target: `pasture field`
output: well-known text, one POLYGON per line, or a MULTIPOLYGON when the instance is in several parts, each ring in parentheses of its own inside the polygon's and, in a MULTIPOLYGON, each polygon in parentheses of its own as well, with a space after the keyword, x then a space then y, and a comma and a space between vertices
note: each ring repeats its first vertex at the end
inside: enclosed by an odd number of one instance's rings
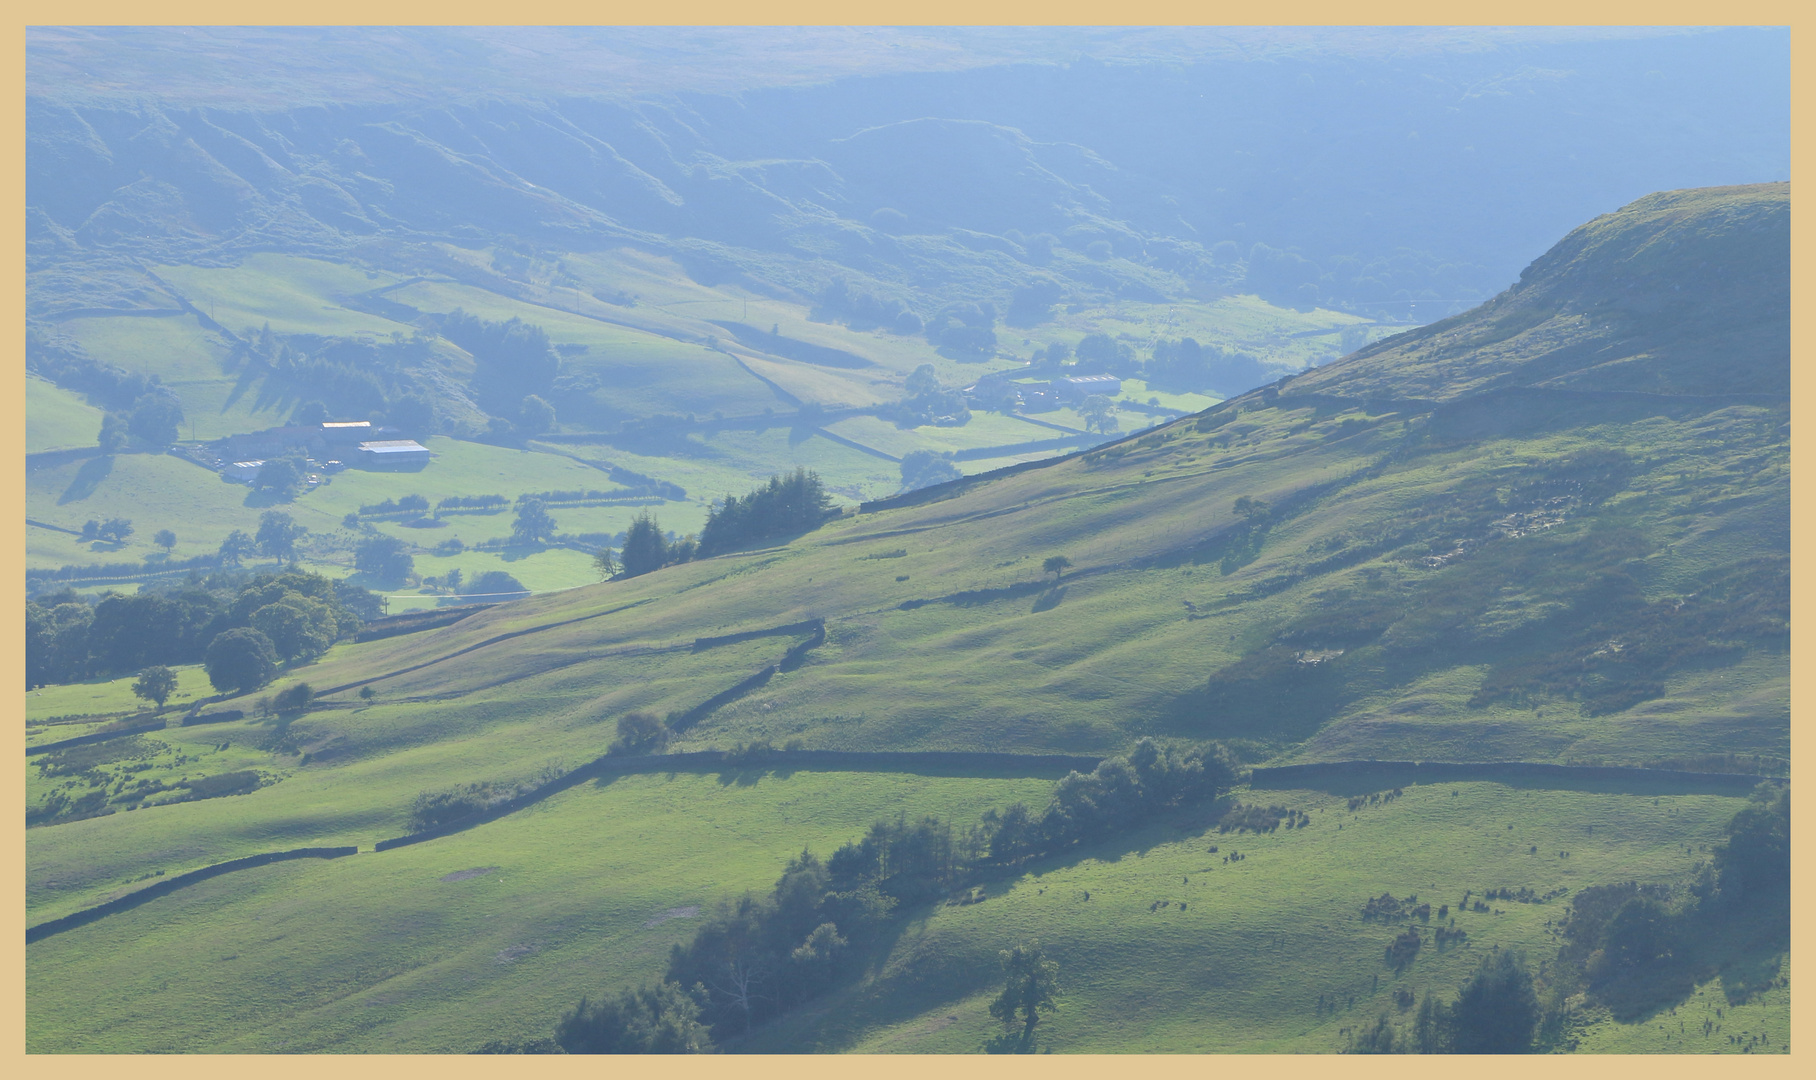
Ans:
POLYGON ((192 305, 235 333, 256 332, 268 322, 274 333, 388 337, 395 332, 409 333, 412 327, 346 307, 343 301, 352 295, 387 286, 403 279, 394 273, 309 257, 267 253, 249 254, 238 266, 218 268, 178 265, 155 267, 158 274, 178 290, 192 305))
MULTIPOLYGON (((1646 698, 1608 713, 1569 699, 1478 698, 1508 648, 1493 635, 1463 654, 1421 653, 1414 667, 1359 667, 1355 692, 1261 724, 1198 703, 1211 675, 1243 666, 1298 620, 1323 618, 1334 599, 1385 588, 1411 598, 1449 579, 1378 546, 1325 570, 1327 553, 1397 526, 1453 493, 1514 482, 1557 460, 1613 443, 1648 463, 1608 505, 1535 535, 1499 540, 1483 559, 1518 559, 1600 543, 1613 527, 1651 538, 1642 581, 1646 603, 1675 603, 1714 571, 1772 543, 1785 477, 1766 470, 1738 480, 1731 466, 1751 459, 1770 432, 1770 418, 1741 411, 1720 422, 1733 441, 1687 457, 1680 423, 1650 422, 1487 442, 1468 451, 1426 453, 1384 470, 1358 469, 1355 439, 1387 452, 1406 429, 1300 408, 1252 414, 1206 434, 1185 421, 1060 466, 999 480, 961 499, 837 520, 791 544, 709 559, 491 611, 429 636, 375 643, 322 662, 311 683, 331 686, 401 667, 425 648, 453 650, 515 625, 642 606, 521 639, 487 661, 533 673, 541 655, 682 633, 714 634, 825 616, 829 635, 810 663, 704 720, 687 738, 704 739, 753 723, 830 748, 1114 750, 1132 731, 1238 741, 1257 754, 1298 754, 1305 759, 1391 755, 1438 758, 1478 751, 1518 760, 1641 760, 1724 751, 1784 755, 1786 655, 1767 648, 1669 671, 1646 698), (1253 555, 1203 545, 1207 531, 1229 526, 1238 496, 1282 506, 1253 555), (1040 562, 1063 552, 1074 567, 1056 582, 1040 562), (1697 513, 1711 488, 1728 492, 1715 509, 1697 513)), ((1490 603, 1473 626, 1494 626, 1557 601, 1540 591, 1490 603)), ((715 686, 708 677, 649 706, 687 709, 737 679, 715 686)), ((398 683, 451 694, 434 671, 398 683)), ((560 552, 572 561, 574 583, 594 580, 581 552, 560 552)))
MULTIPOLYGON (((140 712, 149 706, 131 693, 131 686, 136 676, 131 675, 76 683, 51 685, 25 692, 24 716, 28 728, 34 728, 59 717, 84 717, 107 718, 140 712)), ((166 703, 166 710, 173 710, 215 693, 200 664, 172 666, 178 680, 177 688, 166 703)), ((82 733, 74 730, 62 731, 48 728, 40 734, 44 742, 82 733)))
MULTIPOLYGON (((1039 862, 1018 878, 990 885, 985 904, 932 907, 902 930, 856 991, 759 1032, 739 1049, 959 1053, 1014 1047, 1016 1052, 1335 1052, 1345 1047, 1344 1028, 1359 1028, 1383 1012, 1410 1028, 1411 1014, 1393 1003, 1394 991, 1452 993, 1486 952, 1522 948, 1535 968, 1562 944, 1556 930, 1572 893, 1590 885, 1627 881, 1679 883, 1707 851, 1742 800, 1725 796, 1551 790, 1472 782, 1410 786, 1397 799, 1351 812, 1345 798, 1318 791, 1238 791, 1244 801, 1282 804, 1311 813, 1309 827, 1266 834, 1220 832, 1199 822, 1160 823, 1123 839, 1039 862), (1007 1038, 984 1006, 1000 984, 995 951, 1035 937, 1060 964, 1061 1008, 1039 1025, 1032 1048, 1007 1038), (1449 907, 1466 940, 1439 948, 1429 933, 1441 920, 1368 921, 1362 906, 1384 893, 1449 907), (1489 912, 1457 911, 1465 893, 1507 888, 1562 894, 1544 903, 1491 902, 1489 912), (1398 973, 1383 959, 1387 944, 1409 924, 1429 932, 1410 967, 1398 973)), ((1578 1019, 1584 1045, 1640 1047, 1653 1023, 1621 1024, 1587 1010, 1578 1019)), ((1789 1034, 1787 997, 1782 992, 1750 1001, 1726 1022, 1731 1030, 1759 1024, 1789 1034)), ((1776 970, 1785 957, 1782 943, 1750 954, 1748 968, 1776 970)), ((1716 1049, 1698 1037, 1690 1050, 1716 1049)))
MULTIPOLYGON (((937 812, 961 824, 1017 798, 1038 804, 1051 781, 800 771, 632 776, 582 786, 488 825, 414 846, 328 862, 305 861, 239 871, 31 945, 29 1045, 34 1052, 355 1050, 462 1052, 487 1039, 541 1036, 573 1001, 659 976, 668 946, 690 934, 697 909, 769 884, 790 855, 806 847, 823 855, 880 817, 937 812), (117 991, 74 1007, 99 982, 117 991)), ((1203 817, 1164 823, 1046 860, 987 886, 985 903, 911 911, 880 947, 859 984, 735 1041, 726 1049, 960 1053, 1020 1047, 986 1013, 999 948, 1038 936, 1061 966, 1062 1008, 1038 1027, 1033 1049, 1079 1052, 1331 1052, 1344 1046, 1343 1031, 1385 1012, 1405 1023, 1394 990, 1447 992, 1493 948, 1523 948, 1536 961, 1550 954, 1568 893, 1541 904, 1502 902, 1453 916, 1466 941, 1425 949, 1399 974, 1382 959, 1385 946, 1405 926, 1363 920, 1362 904, 1384 892, 1455 906, 1467 890, 1529 887, 1541 894, 1615 881, 1680 880, 1740 803, 1729 796, 1543 790, 1474 782, 1414 786, 1386 804, 1349 812, 1342 798, 1318 792, 1238 792, 1239 797, 1286 803, 1311 814, 1310 826, 1270 834, 1220 833, 1203 817)), ((1789 1031, 1786 997, 1781 992, 1725 1004, 1728 1027, 1789 1031)), ((1588 1045, 1641 1049, 1662 1017, 1631 1025, 1585 1013, 1579 1037, 1588 1045)), ((1783 951, 1763 950, 1749 962, 1776 971, 1783 951)))
MULTIPOLYGON (((657 973, 670 945, 690 935, 696 908, 770 884, 787 858, 805 846, 826 852, 883 815, 938 813, 969 820, 990 805, 1040 796, 1052 781, 803 771, 784 777, 768 774, 633 776, 582 786, 480 829, 419 845, 324 863, 284 864, 230 874, 33 945, 33 1052, 236 1049, 251 1052, 369 1049, 463 1052, 496 1035, 533 1035, 581 996, 657 973), (73 1007, 100 978, 115 986, 109 1005, 73 1007), (465 880, 443 880, 470 868, 485 871, 465 880), (210 942, 203 950, 185 946, 200 934, 210 942)), ((356 833, 369 846, 376 821, 356 833)))
MULTIPOLYGON (((794 399, 833 408, 875 406, 899 398, 901 379, 918 364, 932 363, 944 384, 957 386, 1015 362, 1005 356, 982 365, 941 357, 922 337, 858 331, 809 318, 809 308, 727 284, 702 286, 671 259, 625 249, 535 262, 499 278, 508 253, 443 246, 441 270, 400 271, 312 257, 260 253, 232 267, 158 266, 163 286, 203 315, 82 316, 59 325, 97 359, 160 378, 184 404, 183 438, 205 440, 280 424, 301 401, 296 390, 226 363, 234 342, 202 325, 207 318, 242 336, 260 331, 384 340, 417 327, 358 310, 361 295, 382 290, 384 301, 428 314, 463 309, 490 319, 521 318, 544 328, 564 352, 563 367, 580 381, 557 405, 567 430, 605 429, 638 417, 791 415, 794 399), (757 354, 712 320, 774 330, 789 340, 855 353, 874 366, 845 369, 757 354)), ((582 488, 612 490, 604 475, 562 457, 608 461, 687 489, 688 502, 660 507, 666 525, 683 533, 699 529, 707 502, 800 466, 817 470, 841 502, 892 495, 900 474, 890 461, 789 426, 761 431, 704 431, 602 446, 531 443, 532 454, 436 437, 436 460, 422 474, 344 474, 283 508, 317 536, 304 551, 307 565, 341 575, 350 565, 352 537, 329 540, 336 520, 359 505, 414 492, 429 496, 582 488)), ((34 529, 28 541, 28 566, 46 568, 144 556, 149 535, 164 527, 178 534, 177 559, 208 554, 232 529, 255 525, 263 498, 226 485, 211 493, 181 465, 135 456, 54 468, 30 478, 32 517, 71 528, 93 518, 128 517, 138 533, 123 550, 34 529)), ((999 330, 1005 355, 1102 330, 1143 349, 1159 336, 1197 335, 1199 340, 1255 350, 1286 371, 1316 358, 1315 339, 1283 336, 1356 321, 1347 316, 1273 308, 1249 296, 1161 305, 1117 301, 1100 307, 1058 308, 1053 321, 1028 331, 999 330)), ((971 452, 1053 438, 1063 433, 1012 417, 977 413, 966 427, 901 430, 868 416, 839 422, 831 431, 896 459, 916 448, 971 452)), ((30 449, 92 445, 101 413, 68 391, 34 383, 28 390, 30 449)), ((452 536, 469 545, 503 535, 504 521, 480 517, 428 533, 377 525, 427 551, 452 536)), ((504 556, 533 577, 561 588, 584 582, 557 553, 526 551, 504 556)), ((1160 395, 1131 379, 1125 396, 1193 410, 1216 401, 1203 395, 1160 395)), ((635 510, 578 515, 569 531, 620 532, 635 510)), ((1062 451, 1014 451, 959 463, 970 474, 1062 451)), ((456 381, 467 377, 468 358, 443 341, 431 361, 456 381)), ((1078 430, 1083 420, 1069 409, 1036 418, 1078 430)), ((1150 423, 1129 413, 1125 430, 1150 423)))
MULTIPOLYGON (((164 454, 118 454, 28 470, 26 477, 26 515, 36 520, 79 531, 85 521, 122 517, 131 521, 135 530, 124 546, 105 541, 84 541, 78 536, 34 528, 27 530, 27 566, 32 568, 140 559, 162 552, 151 541, 157 530, 170 529, 178 537, 171 556, 180 559, 214 552, 232 529, 256 531, 259 515, 272 505, 243 485, 229 482, 190 462, 164 454)), ((312 493, 282 507, 313 532, 336 528, 340 516, 317 509, 312 493)))
MULTIPOLYGON (((439 629, 338 646, 258 692, 216 703, 246 715, 32 756, 27 771, 27 907, 32 926, 231 858, 308 846, 357 845, 361 854, 229 873, 36 941, 27 951, 32 1050, 459 1050, 542 1035, 575 1000, 653 978, 708 904, 768 885, 803 846, 825 854, 883 815, 938 813, 962 828, 1015 798, 1043 807, 1054 778, 1035 767, 803 770, 788 750, 1116 755, 1143 738, 1223 746, 1246 764, 1372 759, 1635 766, 1696 771, 1781 772, 1789 751, 1789 415, 1782 400, 1701 395, 1710 341, 1733 377, 1769 389, 1789 351, 1769 273, 1789 195, 1769 187, 1659 196, 1597 220, 1491 307, 1215 407, 1011 476, 953 485, 714 557, 490 607, 439 629), (710 773, 669 768, 574 786, 509 815, 421 844, 375 852, 438 793, 486 801, 535 790, 604 752, 632 710, 665 718, 671 751, 738 750, 710 773), (1706 306, 1686 287, 1673 323, 1582 316, 1630 301, 1625 264, 1641 252, 1692 284, 1709 231, 1729 237, 1760 283, 1706 306), (305 679, 320 695, 307 711, 274 715, 261 699, 305 679), (1655 393, 1603 393, 1641 365, 1655 393)), ((1482 956, 1518 948, 1545 979, 1571 898, 1598 884, 1684 884, 1720 842, 1751 781, 1576 778, 1232 791, 1222 805, 1163 811, 1130 829, 1000 872, 979 901, 901 911, 834 991, 756 1031, 717 1031, 727 1050, 1334 1052, 1381 1015, 1405 1031, 1412 1001, 1453 989, 1482 956), (988 1020, 998 950, 1035 936, 1061 966, 1062 1008, 1024 1040, 988 1020), (1292 809, 1294 827, 1258 833, 1224 830, 1230 800, 1292 809), (1432 904, 1425 915, 1365 911, 1385 894, 1432 904)), ((847 501, 891 490, 895 464, 795 424, 757 431, 635 426, 556 454, 443 444, 428 472, 334 485, 297 501, 311 566, 345 561, 354 537, 339 516, 376 494, 518 494, 493 485, 539 475, 535 488, 599 488, 614 464, 688 487, 688 500, 659 506, 669 529, 778 469, 807 464, 847 501)), ((1789 1037, 1784 914, 1724 883, 1671 964, 1702 985, 1649 985, 1654 1003, 1619 1015, 1575 998, 1553 1049, 1779 1051, 1789 1037)), ((660 262, 616 254, 569 271, 522 255, 448 251, 449 276, 488 281, 480 266, 528 264, 525 301, 620 313, 657 338, 697 334, 727 312, 660 262), (613 303, 569 283, 617 266, 651 290, 613 303)), ((176 490, 173 460, 129 455, 32 473, 31 516, 74 525, 115 501, 141 515, 134 544, 165 520, 256 521, 257 499, 213 481, 176 490)), ((1189 330, 1207 310, 1282 368, 1313 361, 1357 321, 1234 297, 1191 306, 1112 303, 1092 318, 1134 345, 1189 330)), ((442 528, 374 527, 414 539, 425 573, 503 565, 536 590, 593 580, 585 552, 562 548, 426 554, 442 537, 495 537, 508 515, 450 515, 442 528)), ((886 388, 901 370, 744 361, 816 403, 886 388)), ((566 530, 605 531, 630 506, 554 508, 566 530)), ((32 529, 33 559, 95 555, 54 530, 32 529)), ((294 296, 327 299, 357 283, 324 269, 294 296)), ((100 686, 60 691, 71 709, 121 700, 100 686)), ((1046 330, 1083 334, 1086 311, 1068 311, 1046 330)))
POLYGON ((851 417, 828 426, 829 431, 899 458, 916 449, 928 449, 936 452, 971 451, 1058 438, 1066 433, 1029 423, 1015 416, 973 410, 969 423, 956 427, 927 426, 903 430, 890 422, 874 416, 851 417))
POLYGON ((104 411, 87 403, 81 396, 34 375, 27 375, 25 382, 26 417, 26 452, 31 453, 96 445, 104 411))

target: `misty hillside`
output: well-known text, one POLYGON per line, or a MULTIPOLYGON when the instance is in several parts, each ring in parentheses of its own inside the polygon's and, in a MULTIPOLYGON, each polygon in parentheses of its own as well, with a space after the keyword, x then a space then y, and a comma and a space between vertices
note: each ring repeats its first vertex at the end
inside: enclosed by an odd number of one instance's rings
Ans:
POLYGON ((217 261, 267 249, 382 258, 373 242, 437 239, 573 252, 631 243, 678 256, 701 280, 748 279, 813 298, 842 276, 925 311, 945 300, 990 298, 1006 309, 1017 288, 1046 280, 1079 297, 1171 298, 1248 291, 1280 304, 1337 306, 1404 318, 1433 318, 1494 294, 1558 232, 1651 189, 1783 176, 1783 37, 1760 31, 1566 38, 1488 34, 1463 50, 1430 48, 1416 33, 1294 46, 1210 35, 1193 63, 1189 35, 1169 46, 1138 35, 1040 40, 1005 58, 988 32, 944 32, 952 62, 916 72, 891 59, 864 76, 803 45, 792 80, 763 59, 738 89, 683 92, 643 72, 687 61, 635 39, 605 38, 591 69, 572 43, 554 47, 547 70, 523 69, 509 31, 463 38, 442 32, 283 44, 257 31, 195 31, 250 82, 247 105, 199 94, 191 72, 156 59, 160 32, 39 31, 33 37, 27 171, 33 310, 129 305, 134 271, 108 256, 217 261), (506 89, 455 85, 430 46, 454 41, 506 89), (428 79, 414 100, 395 100, 347 75, 367 60, 395 67, 397 85, 428 79), (130 98, 78 74, 119 65, 135 72, 141 92, 130 98), (79 288, 71 264, 95 266, 79 288), (278 79, 285 95, 252 89, 278 79))

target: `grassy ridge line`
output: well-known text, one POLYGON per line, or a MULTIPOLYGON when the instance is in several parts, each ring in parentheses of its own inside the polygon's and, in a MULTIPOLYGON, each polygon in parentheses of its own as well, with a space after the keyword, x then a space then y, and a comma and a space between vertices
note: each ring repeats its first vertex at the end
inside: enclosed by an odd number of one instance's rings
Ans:
POLYGON ((232 871, 300 858, 338 858, 358 853, 356 846, 340 847, 315 847, 252 855, 187 872, 102 904, 27 928, 26 944, 90 923, 115 912, 126 910, 186 886, 232 871))

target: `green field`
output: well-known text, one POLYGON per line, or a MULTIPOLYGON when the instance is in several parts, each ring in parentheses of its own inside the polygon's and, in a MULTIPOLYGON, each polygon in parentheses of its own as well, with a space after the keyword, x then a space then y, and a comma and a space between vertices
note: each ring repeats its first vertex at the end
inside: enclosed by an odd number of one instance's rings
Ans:
MULTIPOLYGON (((497 275, 497 250, 441 246, 414 271, 276 253, 253 254, 234 267, 157 266, 162 286, 203 313, 147 317, 86 315, 58 326, 98 360, 162 379, 184 405, 181 438, 204 441, 283 423, 300 400, 297 392, 229 359, 240 342, 202 325, 205 318, 248 340, 268 324, 273 333, 380 342, 417 331, 404 314, 384 318, 357 309, 369 293, 406 311, 438 315, 459 309, 490 319, 520 318, 547 330, 577 388, 558 395, 558 418, 567 430, 607 430, 637 417, 754 417, 769 412, 784 424, 798 400, 831 408, 867 408, 895 401, 906 373, 929 362, 945 385, 959 387, 1012 362, 962 363, 939 355, 924 339, 809 320, 807 307, 730 285, 702 286, 670 258, 624 248, 533 263, 514 278, 497 275), (791 340, 852 352, 874 366, 847 370, 788 360, 744 347, 713 319, 772 329, 791 340)), ((532 444, 536 457, 517 455, 503 471, 479 464, 494 448, 437 438, 437 461, 419 478, 345 474, 286 509, 319 536, 352 507, 400 494, 518 494, 567 486, 610 490, 603 474, 580 480, 561 454, 618 464, 688 490, 688 504, 665 508, 665 524, 686 533, 701 526, 707 502, 798 466, 817 470, 840 501, 854 503, 895 493, 901 478, 891 461, 781 425, 764 431, 700 431, 606 445, 532 444)), ((265 507, 233 506, 233 487, 203 498, 183 469, 119 457, 112 477, 101 466, 63 467, 30 478, 32 517, 75 528, 89 517, 132 519, 138 534, 124 552, 98 549, 50 534, 31 536, 27 565, 42 569, 143 556, 149 534, 168 527, 180 536, 175 558, 203 555, 265 507)), ((1054 321, 1026 332, 1029 346, 1006 328, 998 335, 1005 358, 1103 331, 1142 349, 1158 337, 1184 336, 1253 352, 1285 372, 1324 356, 1327 338, 1286 335, 1355 323, 1351 316, 1275 308, 1248 296, 1156 305, 1122 301, 1057 311, 1054 321)), ((1054 438, 1062 433, 1011 417, 979 413, 964 427, 900 429, 869 416, 842 421, 829 430, 897 459, 913 449, 974 452, 1054 438)), ((78 396, 33 379, 28 388, 29 450, 93 445, 101 413, 78 396)), ((557 588, 580 583, 563 557, 529 553, 522 569, 557 588)), ((1159 394, 1130 379, 1124 397, 1190 411, 1216 402, 1202 394, 1159 394)), ((469 377, 472 361, 463 351, 437 338, 430 365, 456 383, 469 377)), ((310 566, 343 574, 349 559, 347 543, 317 543, 305 555, 310 566)), ((1064 452, 1058 448, 970 458, 960 465, 968 474, 1064 452)), ((436 532, 433 541, 497 539, 500 521, 436 532)), ((578 531, 619 533, 634 512, 596 514, 578 531)), ((1079 430, 1084 421, 1069 409, 1037 418, 1079 430)), ((450 417, 479 423, 464 403, 444 403, 450 417)), ((1153 422, 1140 413, 1124 412, 1124 431, 1153 422)))
POLYGON ((78 395, 58 387, 44 379, 28 375, 25 382, 26 412, 26 452, 30 453, 95 445, 103 416, 103 411, 88 404, 78 395))
MULTIPOLYGON (((443 537, 498 538, 509 515, 445 515, 441 528, 369 523, 416 544, 421 574, 505 568, 541 595, 488 608, 439 629, 338 646, 254 693, 217 701, 247 714, 32 758, 26 835, 28 923, 65 917, 164 877, 253 853, 356 844, 360 855, 236 871, 36 942, 28 950, 28 1045, 35 1051, 468 1051, 488 1040, 539 1037, 576 1000, 656 977, 702 906, 768 885, 803 846, 825 855, 882 816, 944 814, 960 828, 1017 799, 1044 808, 1052 781, 1006 765, 809 769, 787 763, 653 771, 580 785, 494 821, 413 846, 375 853, 374 842, 406 832, 417 797, 472 785, 522 793, 602 755, 628 712, 667 718, 672 753, 737 748, 1117 756, 1140 740, 1223 745, 1245 764, 1354 761, 1521 762, 1781 774, 1790 756, 1789 409, 1769 388, 1788 365, 1788 328, 1766 250, 1783 230, 1789 195, 1773 187, 1658 196, 1579 229, 1492 306, 1367 348, 1351 359, 1044 466, 930 491, 888 509, 842 513, 811 532, 603 583, 572 548, 428 554, 443 537), (1710 244, 1755 285, 1657 321, 1632 314, 1625 270, 1644 254, 1658 281, 1689 273, 1710 244), (308 711, 273 715, 261 700, 302 680, 323 693, 308 711), (1743 398, 1703 392, 1716 355, 1723 380, 1768 388, 1743 398)), ((1218 831, 1226 803, 1152 810, 1140 825, 985 875, 986 901, 899 911, 825 995, 748 1032, 716 1031, 726 1049, 756 1051, 1334 1052, 1383 1013, 1404 1028, 1408 990, 1447 997, 1483 955, 1517 947, 1545 980, 1573 896, 1621 881, 1684 887, 1721 842, 1751 782, 1574 777, 1230 793, 1310 814, 1309 825, 1261 834, 1218 831), (1061 965, 1062 1007, 1023 1044, 988 1019, 998 950, 1035 936, 1061 965), (1386 947, 1406 926, 1362 917, 1370 898, 1418 894, 1436 908, 1491 889, 1532 893, 1453 915, 1460 942, 1424 941, 1410 965, 1389 966, 1386 947)), ((344 474, 291 507, 312 530, 305 566, 344 567, 354 536, 340 516, 377 498, 600 488, 613 464, 686 486, 689 498, 657 506, 667 529, 697 528, 709 500, 786 466, 814 467, 845 503, 891 492, 896 466, 802 427, 616 433, 522 452, 439 438, 421 474, 344 474)), ((1721 906, 1702 907, 1676 984, 1620 1016, 1596 994, 1570 1000, 1554 1048, 1614 1052, 1781 1051, 1789 1035, 1785 922, 1770 900, 1735 898, 1723 876, 1721 906)), ((251 528, 258 499, 170 456, 118 455, 29 473, 28 513, 55 526, 130 510, 136 552, 161 521, 251 528)), ((1207 304, 1298 357, 1328 312, 1282 315, 1242 297, 1207 304)), ((28 697, 29 719, 132 709, 118 681, 28 697)), ((971 427, 917 430, 930 447, 989 449, 1028 421, 979 413, 971 427)), ((30 529, 33 566, 101 557, 66 534, 30 529)), ((649 278, 649 305, 694 306, 661 264, 614 257, 649 278)), ((635 507, 553 508, 565 530, 608 531, 635 507)), ((844 419, 835 430, 877 447, 907 432, 844 419)), ((797 373, 832 395, 852 368, 797 373)), ((1131 327, 1165 309, 1115 305, 1131 327)), ((439 600, 405 588, 392 610, 439 600)))
MULTIPOLYGON (((312 1050, 462 1052, 491 1037, 536 1037, 579 996, 658 976, 668 944, 685 939, 692 909, 769 883, 786 857, 805 846, 824 853, 882 815, 935 812, 963 821, 988 806, 1041 796, 1048 782, 809 772, 629 777, 576 789, 504 820, 427 844, 327 863, 304 861, 231 874, 32 946, 32 1051, 306 1052, 312 1050), (100 981, 120 991, 96 1002, 86 990, 100 981), (155 1013, 130 1004, 155 993, 155 1013)), ((1062 1052, 1332 1052, 1345 1044, 1340 1030, 1394 1009, 1393 989, 1448 991, 1493 947, 1547 954, 1563 900, 1458 914, 1466 943, 1425 951, 1400 975, 1382 962, 1382 946, 1402 928, 1363 920, 1363 901, 1387 891, 1456 903, 1466 889, 1529 887, 1547 892, 1614 880, 1667 881, 1686 874, 1696 849, 1714 840, 1739 800, 1713 796, 1578 793, 1467 783, 1412 787, 1397 801, 1350 814, 1339 798, 1317 792, 1265 792, 1311 813, 1313 825, 1284 835, 1221 834, 1198 823, 1165 824, 1040 863, 1019 877, 990 884, 985 904, 915 910, 853 991, 779 1022, 728 1049, 964 1053, 985 1050, 1002 1031, 984 1010, 996 949, 1038 936, 1061 963, 1062 1009, 1039 1028, 1037 1047, 1062 1052), (1324 993, 1344 1002, 1333 1012, 1315 1008, 1324 993)), ((1646 1023, 1620 1023, 1587 1009, 1576 1020, 1583 1049, 1675 1050, 1646 1023)), ((1722 997, 1728 1028, 1788 1032, 1788 996, 1722 997)), ((1782 963, 1782 950, 1748 956, 1749 971, 1782 963)), ((1711 983, 1689 1007, 1695 1020, 1721 992, 1711 983)))

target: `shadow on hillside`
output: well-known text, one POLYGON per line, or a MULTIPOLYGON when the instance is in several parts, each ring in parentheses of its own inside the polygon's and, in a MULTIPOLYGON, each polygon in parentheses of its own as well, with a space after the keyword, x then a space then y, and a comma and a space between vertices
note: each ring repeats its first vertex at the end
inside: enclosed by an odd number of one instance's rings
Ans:
POLYGON ((86 460, 67 488, 58 498, 58 504, 63 505, 88 498, 111 472, 114 462, 114 455, 104 455, 86 460))
POLYGON ((1779 979, 1790 942, 1789 906, 1782 901, 1754 910, 1717 910, 1702 923, 1678 954, 1641 967, 1626 975, 1591 986, 1589 995, 1623 1024, 1645 1024, 1670 1014, 1693 997, 1698 987, 1720 976, 1724 1001, 1729 1006, 1745 1004, 1760 994, 1784 985, 1779 979))
POLYGON ((1040 596, 1033 604, 1031 611, 1036 613, 1051 610, 1059 605, 1063 600, 1069 588, 1062 586, 1052 589, 1040 596))
POLYGON ((1024 1029, 1017 1031, 1010 1031, 1002 1033, 986 1041, 983 1046, 984 1052, 988 1054, 1033 1054, 1039 1052, 1037 1048, 1038 1039, 1035 1029, 1024 1029))
POLYGON ((927 599, 914 599, 901 602, 898 606, 900 610, 911 610, 934 604, 949 604, 961 607, 977 606, 1007 599, 1014 599, 1048 591, 1050 583, 1043 581, 1031 581, 999 588, 965 591, 927 599))

